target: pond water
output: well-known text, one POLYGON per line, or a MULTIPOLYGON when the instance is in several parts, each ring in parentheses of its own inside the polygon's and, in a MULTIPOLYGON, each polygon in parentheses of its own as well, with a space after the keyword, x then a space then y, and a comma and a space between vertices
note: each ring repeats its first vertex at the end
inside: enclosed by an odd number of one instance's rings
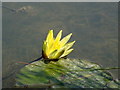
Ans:
MULTIPOLYGON (((62 28, 63 32, 63 36, 65 36, 70 33, 71 33, 72 31, 73 35, 70 41, 71 41, 75 40, 76 42, 74 46, 74 51, 67 57, 69 58, 73 58, 86 59, 89 61, 91 61, 99 64, 105 68, 110 67, 118 67, 118 3, 80 3, 46 3, 17 3, 13 2, 15 3, 3 3, 3 15, 2 20, 3 18, 2 25, 3 31, 2 35, 3 35, 2 43, 3 47, 2 46, 3 64, 3 69, 2 73, 3 77, 3 87, 13 87, 13 86, 15 82, 15 72, 18 71, 23 64, 17 64, 16 62, 20 61, 25 62, 29 62, 41 56, 41 50, 43 41, 45 38, 47 34, 49 29, 53 29, 55 34, 56 35, 62 28)), ((111 73, 115 79, 118 78, 118 70, 110 70, 111 73)))

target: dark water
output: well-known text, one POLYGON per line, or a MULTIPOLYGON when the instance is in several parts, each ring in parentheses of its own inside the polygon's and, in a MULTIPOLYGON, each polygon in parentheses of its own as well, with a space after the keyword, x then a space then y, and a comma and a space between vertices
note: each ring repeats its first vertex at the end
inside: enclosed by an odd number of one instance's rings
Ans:
MULTIPOLYGON (((74 51, 67 57, 71 58, 75 58, 86 59, 93 62, 98 63, 104 67, 104 68, 111 67, 118 67, 118 27, 118 13, 117 9, 118 9, 117 3, 3 3, 3 27, 3 43, 2 41, 3 47, 2 46, 3 52, 3 87, 13 87, 15 81, 14 76, 15 78, 15 71, 18 71, 22 64, 16 64, 17 61, 21 61, 28 62, 33 60, 41 56, 41 48, 43 40, 44 40, 49 29, 54 29, 55 36, 57 34, 59 30, 63 29, 63 36, 64 36, 72 32, 74 34, 73 35, 70 41, 76 40, 76 42, 74 46, 74 51)), ((109 71, 111 72, 114 78, 118 78, 118 74, 117 70, 113 70, 109 71)))

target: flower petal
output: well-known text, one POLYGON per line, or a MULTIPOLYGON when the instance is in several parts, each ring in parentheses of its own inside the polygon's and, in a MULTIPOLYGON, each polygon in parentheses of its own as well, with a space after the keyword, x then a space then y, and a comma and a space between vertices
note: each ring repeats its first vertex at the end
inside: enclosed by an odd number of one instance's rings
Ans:
POLYGON ((53 47, 54 42, 53 31, 54 30, 49 30, 49 32, 46 39, 46 54, 48 55, 52 52, 50 51, 54 51, 51 49, 54 49, 50 47, 53 47))
POLYGON ((60 42, 61 47, 62 47, 67 43, 70 38, 72 34, 71 32, 70 34, 63 38, 60 42))
POLYGON ((59 42, 61 38, 62 33, 62 29, 57 35, 55 41, 55 42, 59 42))
POLYGON ((64 52, 64 50, 58 50, 53 58, 55 59, 59 59, 60 57, 64 52))
POLYGON ((62 48, 66 48, 64 49, 67 50, 72 47, 75 42, 76 41, 73 41, 68 43, 62 48))
POLYGON ((42 51, 42 55, 44 58, 48 58, 47 56, 47 52, 46 54, 47 50, 46 47, 47 49, 47 42, 45 40, 43 43, 42 51))
POLYGON ((48 42, 52 41, 50 40, 53 39, 53 30, 49 30, 46 40, 48 42))
POLYGON ((59 58, 64 52, 64 50, 55 50, 54 52, 50 54, 49 59, 59 59, 59 58))
POLYGON ((56 55, 57 50, 54 50, 49 56, 50 59, 54 59, 55 53, 56 55))
POLYGON ((70 50, 66 50, 60 57, 61 58, 66 56, 74 50, 75 49, 68 49, 70 50))

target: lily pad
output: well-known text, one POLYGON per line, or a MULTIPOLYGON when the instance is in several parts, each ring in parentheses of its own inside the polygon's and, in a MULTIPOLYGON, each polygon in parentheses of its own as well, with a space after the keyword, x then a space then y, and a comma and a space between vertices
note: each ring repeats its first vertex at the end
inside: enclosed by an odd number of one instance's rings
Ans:
MULTIPOLYGON (((23 87, 33 88, 31 87, 40 88, 107 88, 110 86, 111 89, 112 85, 111 85, 114 81, 113 82, 113 77, 111 76, 109 72, 107 72, 104 70, 100 70, 101 68, 99 65, 85 60, 75 59, 61 59, 57 61, 51 61, 46 64, 45 62, 46 60, 37 61, 23 67, 20 71, 16 76, 16 87, 23 87), (111 81, 112 83, 110 83, 111 81), (109 82, 109 86, 108 84, 109 82)), ((117 88, 116 84, 115 86, 114 84, 114 88, 117 88)))
POLYGON ((119 88, 120 90, 120 80, 114 80, 110 82, 110 84, 109 82, 107 86, 110 88, 119 88))

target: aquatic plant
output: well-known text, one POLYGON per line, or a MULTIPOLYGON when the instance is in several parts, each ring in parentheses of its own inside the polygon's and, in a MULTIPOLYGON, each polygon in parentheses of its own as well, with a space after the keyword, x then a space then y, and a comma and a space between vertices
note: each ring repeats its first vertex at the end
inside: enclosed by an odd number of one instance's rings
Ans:
POLYGON ((23 64, 28 64, 20 70, 20 71, 16 76, 16 85, 14 86, 21 88, 27 87, 28 88, 69 88, 116 88, 120 85, 120 81, 118 80, 114 80, 111 74, 110 73, 105 71, 106 70, 116 69, 120 69, 120 68, 116 67, 112 68, 103 68, 99 65, 85 60, 77 59, 68 59, 70 58, 65 59, 64 57, 68 55, 68 54, 74 50, 71 48, 75 42, 76 41, 74 41, 67 43, 70 38, 72 34, 73 33, 71 33, 65 37, 61 40, 60 41, 62 34, 62 29, 57 35, 55 39, 53 36, 53 30, 49 30, 48 34, 45 41, 43 42, 42 53, 42 58, 43 58, 40 62, 39 60, 40 58, 29 64, 30 63, 25 63, 23 64), (58 59, 57 63, 53 60, 58 59), (46 60, 50 62, 49 63, 45 63, 46 60))
POLYGON ((20 70, 20 71, 16 76, 16 87, 19 88, 55 88, 118 88, 119 84, 120 86, 120 81, 118 81, 114 80, 110 73, 106 71, 99 65, 88 61, 83 59, 63 59, 64 58, 60 59, 57 62, 53 61, 49 62, 51 63, 46 64, 42 61, 37 61, 27 65, 20 70))

